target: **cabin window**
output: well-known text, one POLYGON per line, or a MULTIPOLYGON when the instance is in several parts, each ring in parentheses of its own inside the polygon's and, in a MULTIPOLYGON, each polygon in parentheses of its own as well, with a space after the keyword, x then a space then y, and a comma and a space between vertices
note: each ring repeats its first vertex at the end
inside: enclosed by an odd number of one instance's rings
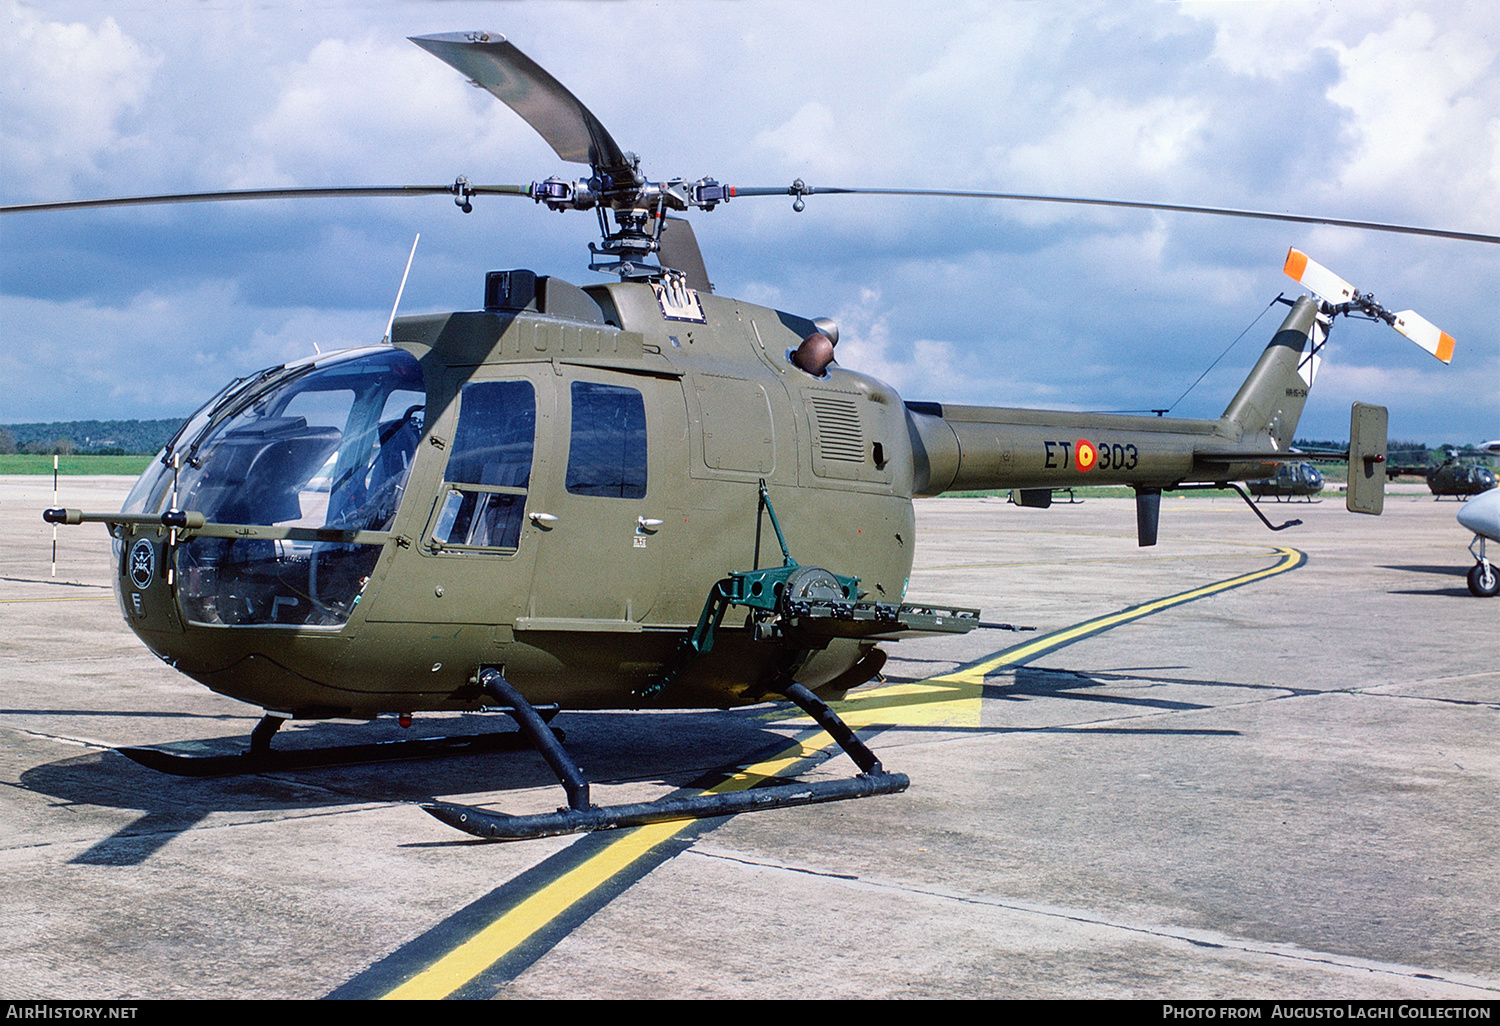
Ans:
POLYGON ((527 381, 473 382, 462 389, 459 420, 445 477, 446 486, 432 533, 433 540, 443 546, 516 549, 523 521, 535 439, 536 407, 534 387, 527 381))
POLYGON ((574 381, 571 387, 571 433, 565 486, 569 494, 637 499, 645 497, 647 484, 647 434, 643 394, 636 389, 586 381, 574 381))

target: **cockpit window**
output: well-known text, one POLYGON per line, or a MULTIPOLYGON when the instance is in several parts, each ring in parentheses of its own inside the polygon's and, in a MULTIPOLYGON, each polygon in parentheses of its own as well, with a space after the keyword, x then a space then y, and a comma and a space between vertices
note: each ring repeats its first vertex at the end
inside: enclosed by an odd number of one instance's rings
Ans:
MULTIPOLYGON (((348 532, 389 530, 394 522, 422 433, 426 396, 421 368, 414 356, 402 350, 384 348, 337 355, 266 376, 258 387, 245 392, 185 450, 177 484, 177 507, 202 513, 210 523, 319 528, 348 532)), ((237 625, 340 625, 347 619, 380 555, 381 545, 283 539, 199 537, 178 548, 179 600, 192 622, 237 625)), ((146 488, 138 487, 131 499, 157 511, 171 503, 170 468, 146 488)))
POLYGON ((345 530, 385 530, 394 518, 421 432, 425 398, 421 370, 415 358, 403 350, 388 350, 334 358, 277 385, 275 381, 201 439, 178 475, 179 508, 202 512, 210 522, 338 528, 345 530))

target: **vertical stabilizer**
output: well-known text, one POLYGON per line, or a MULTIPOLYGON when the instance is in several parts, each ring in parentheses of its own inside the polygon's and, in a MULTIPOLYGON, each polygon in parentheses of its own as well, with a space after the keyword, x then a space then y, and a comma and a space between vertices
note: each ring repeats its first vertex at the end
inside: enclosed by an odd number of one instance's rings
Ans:
POLYGON ((1234 424, 1240 439, 1268 434, 1274 448, 1283 451, 1289 447, 1313 381, 1318 349, 1326 337, 1326 323, 1320 318, 1316 299, 1305 296, 1296 302, 1221 418, 1234 424))

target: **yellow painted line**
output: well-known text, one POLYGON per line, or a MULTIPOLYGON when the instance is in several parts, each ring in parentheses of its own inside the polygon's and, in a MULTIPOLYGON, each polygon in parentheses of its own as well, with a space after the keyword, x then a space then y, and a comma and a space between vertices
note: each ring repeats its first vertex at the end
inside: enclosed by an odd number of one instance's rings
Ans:
MULTIPOLYGON (((623 833, 620 839, 513 908, 479 933, 400 986, 383 995, 382 999, 440 1000, 457 991, 607 881, 658 846, 699 821, 685 820, 642 826, 623 833)), ((829 735, 821 731, 810 740, 796 742, 773 757, 751 766, 703 793, 724 793, 744 790, 835 743, 829 735)))
POLYGON ((909 684, 894 685, 854 694, 844 701, 831 704, 836 712, 853 728, 881 725, 904 726, 979 726, 983 687, 967 681, 947 681, 929 679, 909 684))
MULTIPOLYGON (((534 894, 409 980, 384 995, 382 999, 438 1000, 455 993, 639 859, 697 822, 685 820, 644 826, 621 832, 618 840, 534 894)), ((1088 621, 1005 652, 966 669, 922 681, 859 692, 832 706, 851 727, 874 725, 979 725, 983 676, 1004 664, 1017 662, 1086 634, 1102 631, 1175 605, 1290 570, 1301 563, 1302 553, 1279 547, 1273 552, 1281 557, 1276 565, 1088 621)), ((725 793, 744 790, 826 750, 836 742, 821 730, 806 740, 793 742, 779 753, 737 773, 704 793, 725 793)), ((787 720, 806 718, 800 710, 768 714, 768 719, 787 720)))
POLYGON ((1180 555, 1153 557, 1126 556, 998 563, 970 563, 947 565, 914 567, 914 572, 1034 567, 1041 566, 1065 566, 1116 563, 1138 564, 1148 562, 1178 562, 1186 560, 1201 562, 1220 560, 1244 560, 1262 558, 1265 553, 1223 553, 1198 555, 1180 555))
MULTIPOLYGON (((932 678, 922 681, 892 685, 856 692, 844 700, 830 703, 830 707, 853 729, 874 726, 980 726, 980 707, 983 691, 981 684, 932 678)), ((768 712, 764 718, 769 721, 786 722, 811 719, 797 708, 768 712)))
POLYGON ((1002 665, 1024 661, 1035 655, 1060 646, 1080 637, 1105 630, 1126 622, 1146 616, 1170 607, 1282 573, 1301 565, 1303 555, 1296 550, 1279 546, 1275 551, 1281 558, 1274 566, 1242 575, 1091 620, 1043 637, 1029 644, 1007 650, 996 657, 946 675, 930 678, 935 681, 949 681, 974 684, 981 684, 985 676, 1002 665))

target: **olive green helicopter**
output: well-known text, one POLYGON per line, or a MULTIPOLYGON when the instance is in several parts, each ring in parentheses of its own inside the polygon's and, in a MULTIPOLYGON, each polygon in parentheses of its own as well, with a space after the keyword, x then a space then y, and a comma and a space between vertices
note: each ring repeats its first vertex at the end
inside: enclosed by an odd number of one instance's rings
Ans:
MULTIPOLYGON (((867 193, 1082 203, 1328 224, 1499 243, 1495 236, 1242 210, 1008 194, 791 186, 739 188, 712 179, 653 181, 574 95, 498 34, 454 33, 412 39, 514 109, 565 161, 589 165, 588 177, 519 184, 268 190, 9 206, 4 213, 110 205, 259 198, 448 194, 467 213, 479 195, 521 196, 555 210, 595 210, 602 235, 588 267, 619 279, 583 287, 526 269, 489 272, 480 311, 395 317, 379 345, 310 357, 231 382, 185 422, 138 481, 120 512, 46 511, 50 523, 105 523, 114 539, 118 601, 127 624, 161 660, 212 690, 267 710, 242 756, 188 755, 156 747, 123 750, 143 765, 194 776, 526 746, 542 752, 569 801, 555 813, 513 816, 446 802, 426 807, 442 821, 486 839, 535 837, 902 792, 909 778, 885 768, 826 704, 880 673, 886 641, 1012 626, 984 621, 979 611, 906 602, 916 540, 913 498, 960 489, 1014 489, 1022 505, 1047 506, 1053 489, 1101 483, 1133 488, 1140 545, 1155 545, 1163 491, 1205 487, 1238 487, 1310 457, 1289 447, 1333 319, 1340 314, 1383 319, 1447 362, 1453 340, 1410 311, 1393 314, 1293 249, 1285 270, 1305 287, 1223 414, 1215 421, 904 402, 890 386, 836 362, 837 324, 762 307, 715 292, 685 213, 756 196, 790 196, 799 212, 813 194, 867 193), (590 802, 588 780, 549 724, 559 709, 724 708, 786 698, 833 735, 860 771, 845 778, 600 808, 590 802), (489 709, 510 714, 518 732, 306 751, 273 749, 272 736, 287 719, 354 718, 489 709)), ((1351 424, 1349 509, 1378 515, 1384 498, 1385 409, 1355 403, 1351 424)))
POLYGON ((1469 461, 1455 449, 1447 448, 1443 463, 1436 465, 1391 465, 1388 469, 1388 477, 1407 476, 1424 477, 1431 493, 1437 500, 1449 495, 1464 499, 1480 494, 1497 486, 1496 474, 1481 462, 1484 456, 1469 461))

